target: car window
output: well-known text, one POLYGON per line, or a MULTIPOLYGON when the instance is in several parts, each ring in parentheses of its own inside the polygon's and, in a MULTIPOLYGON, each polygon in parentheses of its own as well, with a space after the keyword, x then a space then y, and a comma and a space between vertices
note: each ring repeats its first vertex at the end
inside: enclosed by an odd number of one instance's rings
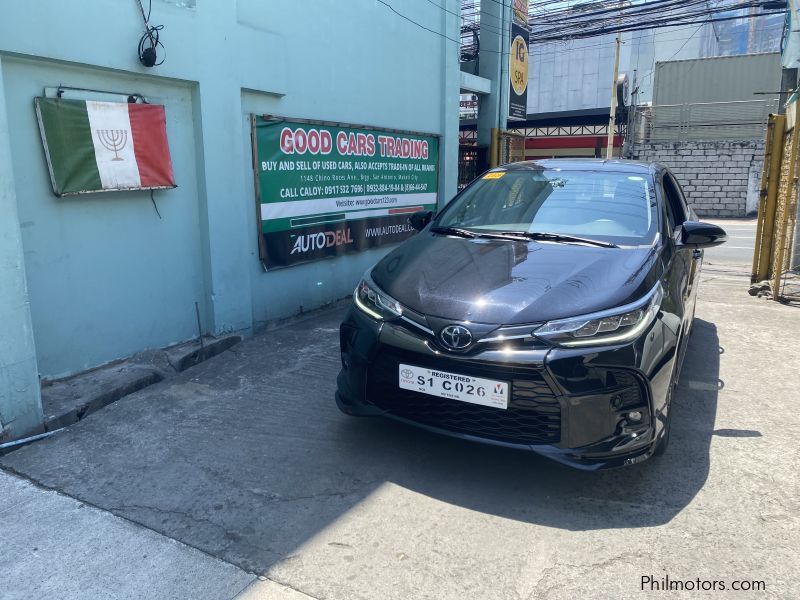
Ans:
POLYGON ((663 189, 666 201, 666 205, 671 232, 676 227, 687 221, 687 212, 684 198, 681 189, 677 182, 669 173, 665 173, 663 180, 663 189))
POLYGON ((669 175, 670 179, 674 184, 681 207, 683 216, 684 216, 684 221, 688 219, 690 212, 687 199, 685 194, 678 180, 673 175, 669 175))
POLYGON ((649 175, 634 172, 559 170, 531 168, 490 172, 463 191, 446 207, 435 223, 437 227, 456 227, 480 231, 495 230, 556 233, 589 237, 619 244, 639 245, 652 243, 658 226, 656 203, 652 181, 649 175))

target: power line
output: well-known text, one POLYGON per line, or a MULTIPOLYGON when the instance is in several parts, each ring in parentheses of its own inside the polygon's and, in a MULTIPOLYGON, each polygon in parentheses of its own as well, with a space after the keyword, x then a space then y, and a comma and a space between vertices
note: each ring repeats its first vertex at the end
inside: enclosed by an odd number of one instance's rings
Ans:
MULTIPOLYGON (((666 62, 673 60, 683 49, 688 43, 702 28, 702 27, 708 23, 702 23, 695 31, 680 47, 666 62)), ((649 71, 646 75, 642 76, 642 82, 649 78, 655 72, 656 68, 656 67, 649 71)))
POLYGON ((450 37, 440 32, 430 28, 416 21, 404 14, 398 11, 389 3, 384 0, 376 0, 381 4, 387 7, 395 14, 403 19, 424 30, 439 36, 449 41, 450 41, 460 45, 461 41, 450 37))
MULTIPOLYGON (((530 46, 529 54, 537 56, 544 56, 549 54, 560 46, 563 51, 577 51, 598 48, 608 48, 608 42, 603 42, 567 47, 568 44, 590 38, 574 38, 574 39, 543 42, 530 46)), ((645 29, 638 30, 639 35, 627 41, 623 41, 623 45, 630 44, 637 47, 637 61, 643 38, 645 37, 643 33, 651 30, 645 29)), ((683 36, 677 37, 663 38, 659 37, 656 42, 660 43, 675 41, 684 41, 690 38, 683 36)), ((695 29, 692 25, 682 26, 665 27, 664 29, 675 29, 676 31, 695 29)), ((614 33, 609 31, 608 36, 614 35, 614 33)), ((633 34, 638 32, 629 32, 633 34)))
POLYGON ((749 8, 764 8, 768 0, 733 0, 732 2, 710 6, 706 0, 652 0, 627 6, 620 10, 618 4, 609 0, 603 2, 586 3, 574 8, 556 11, 544 19, 531 19, 532 30, 531 39, 534 43, 578 38, 593 37, 619 31, 633 31, 702 23, 709 17, 714 21, 762 17, 774 14, 783 14, 783 11, 765 11, 757 15, 742 15, 724 16, 725 14, 749 8))

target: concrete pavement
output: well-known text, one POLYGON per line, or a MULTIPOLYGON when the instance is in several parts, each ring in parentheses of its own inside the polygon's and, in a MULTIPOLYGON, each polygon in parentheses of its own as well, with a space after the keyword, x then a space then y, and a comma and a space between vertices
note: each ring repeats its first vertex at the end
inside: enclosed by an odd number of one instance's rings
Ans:
POLYGON ((146 598, 215 600, 234 597, 255 580, 253 576, 229 564, 133 523, 54 491, 44 490, 23 479, 0 471, 0 494, 3 500, 0 512, 0 598, 7 600, 42 598, 91 598, 95 600, 120 600, 146 598))
MULTIPOLYGON (((0 461, 3 469, 59 493, 52 496, 67 502, 80 502, 131 531, 180 548, 164 561, 211 560, 207 578, 219 584, 218 598, 230 598, 240 583, 252 582, 243 595, 251 600, 305 594, 314 598, 640 598, 642 576, 688 580, 763 580, 766 592, 681 594, 677 597, 797 598, 800 537, 797 443, 800 433, 793 368, 800 360, 800 311, 747 295, 748 274, 739 256, 727 257, 717 248, 707 252, 696 323, 677 396, 672 445, 664 457, 628 469, 599 473, 577 472, 529 454, 440 437, 390 422, 344 417, 333 404, 339 309, 249 340, 207 362, 116 402, 51 438, 12 453, 0 461)), ((18 542, 0 554, 0 598, 41 597, 49 592, 40 574, 47 570, 49 587, 68 580, 64 598, 103 597, 81 593, 81 586, 91 590, 99 573, 114 572, 110 559, 118 552, 115 585, 131 596, 140 585, 125 547, 84 541, 83 569, 72 569, 69 546, 55 546, 50 563, 23 558, 26 546, 47 539, 47 526, 35 527, 36 514, 71 520, 74 509, 44 506, 36 513, 7 510, 0 531, 18 542)), ((7 474, 0 481, 2 506, 18 486, 33 486, 7 474)), ((151 586, 144 597, 172 597, 169 590, 151 586)), ((80 538, 95 527, 89 523, 70 532, 80 538)), ((208 581, 196 579, 200 598, 208 581)))

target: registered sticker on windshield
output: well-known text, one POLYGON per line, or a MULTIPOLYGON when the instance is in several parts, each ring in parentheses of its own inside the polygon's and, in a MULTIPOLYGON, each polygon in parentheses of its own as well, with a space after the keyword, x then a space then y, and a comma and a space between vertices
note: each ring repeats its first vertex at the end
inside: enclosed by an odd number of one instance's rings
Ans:
POLYGON ((494 172, 490 172, 486 174, 481 178, 490 180, 494 179, 498 179, 502 178, 505 174, 505 172, 503 171, 498 171, 494 172))

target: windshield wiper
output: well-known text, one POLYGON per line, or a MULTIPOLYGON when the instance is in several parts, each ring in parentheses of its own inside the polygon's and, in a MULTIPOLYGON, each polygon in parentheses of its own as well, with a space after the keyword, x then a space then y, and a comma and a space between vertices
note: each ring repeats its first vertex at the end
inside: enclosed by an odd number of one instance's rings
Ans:
POLYGON ((492 232, 492 233, 512 237, 521 237, 532 240, 538 240, 565 243, 579 243, 608 248, 618 248, 619 246, 613 243, 594 239, 556 233, 542 232, 506 231, 492 232))
POLYGON ((432 227, 430 232, 447 235, 452 235, 460 237, 469 238, 475 238, 476 234, 473 232, 462 228, 452 227, 432 227))
POLYGON ((608 248, 618 248, 618 245, 608 242, 586 238, 555 233, 541 232, 509 231, 473 231, 456 227, 434 227, 430 230, 434 233, 449 235, 453 235, 466 238, 478 238, 501 239, 517 241, 539 240, 566 243, 579 243, 608 248))
POLYGON ((473 231, 455 227, 434 227, 430 230, 435 233, 450 235, 455 235, 467 238, 484 238, 508 240, 527 242, 530 239, 521 232, 517 232, 473 231))

